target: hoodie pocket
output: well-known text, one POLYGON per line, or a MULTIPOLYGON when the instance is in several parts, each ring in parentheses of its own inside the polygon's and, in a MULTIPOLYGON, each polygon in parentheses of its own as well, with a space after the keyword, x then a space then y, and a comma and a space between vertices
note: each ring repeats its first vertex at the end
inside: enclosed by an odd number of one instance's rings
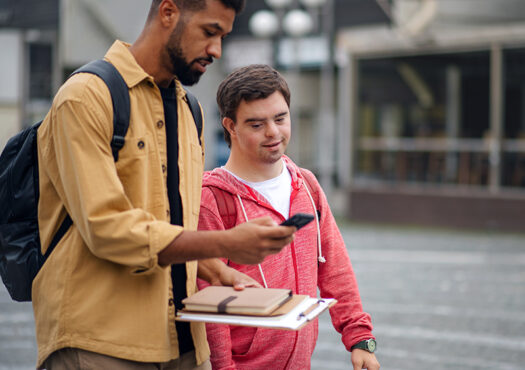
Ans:
POLYGON ((255 327, 231 327, 232 347, 232 352, 233 358, 242 358, 248 355, 253 348, 256 347, 256 344, 259 340, 261 330, 255 327))
POLYGON ((264 328, 249 328, 253 330, 237 333, 232 331, 231 335, 232 341, 232 358, 239 368, 248 369, 283 369, 292 352, 296 350, 296 338, 299 333, 295 331, 268 329, 264 328))

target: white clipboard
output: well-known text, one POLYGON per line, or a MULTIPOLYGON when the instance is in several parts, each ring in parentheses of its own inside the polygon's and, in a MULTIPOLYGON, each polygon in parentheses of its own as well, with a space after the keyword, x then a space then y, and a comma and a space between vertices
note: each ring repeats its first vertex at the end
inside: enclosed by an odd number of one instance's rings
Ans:
POLYGON ((197 322, 203 322, 232 325, 261 327, 288 330, 298 330, 318 316, 327 309, 336 304, 338 300, 331 298, 314 298, 306 296, 294 296, 299 298, 297 303, 290 303, 290 309, 281 314, 266 316, 259 316, 237 315, 213 313, 191 312, 181 310, 177 311, 176 318, 177 321, 197 322))

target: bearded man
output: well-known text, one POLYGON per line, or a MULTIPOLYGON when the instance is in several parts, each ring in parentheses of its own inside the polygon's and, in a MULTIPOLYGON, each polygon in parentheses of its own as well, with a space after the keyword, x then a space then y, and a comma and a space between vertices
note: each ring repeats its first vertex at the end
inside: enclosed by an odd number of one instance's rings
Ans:
POLYGON ((175 322, 175 313, 183 298, 196 292, 196 275, 209 282, 240 287, 251 282, 245 276, 219 262, 218 256, 244 263, 259 263, 265 256, 277 252, 292 240, 295 228, 280 227, 269 218, 261 218, 228 231, 197 231, 204 153, 182 84, 191 85, 197 82, 214 58, 220 58, 222 40, 232 29, 235 16, 244 7, 244 0, 153 0, 143 32, 132 45, 116 40, 104 58, 117 68, 128 88, 130 100, 130 119, 124 145, 115 163, 111 146, 113 134, 113 109, 109 89, 99 77, 86 73, 75 74, 60 89, 47 116, 38 131, 39 187, 39 229, 44 253, 65 217, 71 217, 72 225, 60 240, 33 282, 32 293, 38 349, 37 368, 52 369, 210 369, 208 345, 204 325, 199 323, 181 324, 175 322))

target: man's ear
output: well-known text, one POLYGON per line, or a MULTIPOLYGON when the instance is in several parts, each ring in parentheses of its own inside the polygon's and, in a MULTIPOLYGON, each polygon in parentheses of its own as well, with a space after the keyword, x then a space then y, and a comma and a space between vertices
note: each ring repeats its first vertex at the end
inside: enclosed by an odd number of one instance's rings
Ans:
POLYGON ((163 26, 170 28, 174 27, 180 19, 181 11, 173 1, 174 0, 163 0, 160 4, 158 10, 158 18, 163 26))
POLYGON ((231 118, 225 117, 224 117, 222 121, 222 124, 224 128, 228 131, 231 137, 235 136, 235 123, 231 118))

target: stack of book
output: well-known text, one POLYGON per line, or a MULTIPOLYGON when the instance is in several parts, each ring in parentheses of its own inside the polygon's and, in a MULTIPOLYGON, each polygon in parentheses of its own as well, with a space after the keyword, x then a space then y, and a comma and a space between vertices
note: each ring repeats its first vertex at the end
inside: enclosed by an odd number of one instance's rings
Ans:
POLYGON ((183 300, 184 310, 178 310, 176 320, 181 321, 194 321, 218 323, 233 325, 263 327, 280 329, 297 330, 304 326, 338 301, 334 299, 325 299, 314 298, 304 295, 294 295, 290 289, 247 288, 238 292, 231 287, 219 286, 210 286, 183 300))

